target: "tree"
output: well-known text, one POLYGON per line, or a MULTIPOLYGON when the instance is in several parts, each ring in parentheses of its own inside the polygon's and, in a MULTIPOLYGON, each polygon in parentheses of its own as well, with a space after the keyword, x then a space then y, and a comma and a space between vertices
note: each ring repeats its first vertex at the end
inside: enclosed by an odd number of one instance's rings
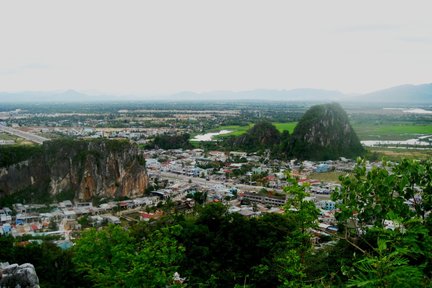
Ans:
MULTIPOLYGON (((164 287, 173 284, 173 274, 178 271, 180 261, 182 260, 184 254, 184 250, 183 246, 179 245, 177 241, 174 237, 179 235, 181 231, 181 226, 175 225, 170 227, 165 227, 155 231, 149 238, 144 241, 140 250, 137 255, 133 258, 132 265, 132 269, 127 273, 126 280, 126 287, 164 287)), ((175 286, 179 287, 180 285, 175 286)))
POLYGON ((332 194, 332 199, 338 202, 337 207, 341 210, 336 216, 339 221, 340 226, 344 228, 344 240, 361 252, 359 259, 354 266, 349 269, 347 264, 343 268, 350 279, 350 286, 379 287, 418 287, 429 281, 431 276, 432 244, 430 227, 426 225, 430 218, 426 215, 430 214, 431 176, 432 166, 430 161, 402 160, 399 164, 391 165, 384 161, 382 167, 373 167, 370 171, 366 170, 365 160, 359 159, 352 175, 341 177, 342 189, 332 194), (393 224, 392 229, 385 228, 385 221, 393 224))
POLYGON ((283 189, 287 194, 287 201, 285 205, 285 213, 292 222, 296 224, 296 228, 287 239, 288 245, 288 249, 275 260, 280 264, 279 272, 279 278, 282 283, 282 287, 306 287, 303 281, 306 276, 305 269, 305 258, 307 254, 311 252, 312 245, 311 240, 310 229, 315 227, 319 212, 314 203, 306 199, 309 195, 306 191, 307 186, 303 185, 299 185, 295 179, 288 177, 288 181, 290 185, 283 189))
POLYGON ((356 271, 353 277, 348 282, 348 287, 404 287, 408 288, 413 287, 422 287, 423 276, 422 271, 419 267, 409 265, 409 260, 405 256, 409 251, 406 249, 397 249, 390 252, 386 240, 378 239, 378 247, 375 249, 376 255, 369 255, 358 261, 355 264, 356 271))
POLYGON ((133 241, 128 232, 119 226, 110 225, 99 231, 93 228, 88 230, 83 233, 81 238, 77 241, 74 250, 74 256, 73 260, 76 265, 78 270, 86 274, 86 277, 94 283, 95 287, 121 287, 125 286, 125 277, 132 267, 132 260, 135 256, 133 241))
POLYGON ((87 278, 93 282, 95 287, 163 287, 169 284, 173 284, 173 275, 177 270, 177 264, 182 259, 184 251, 183 247, 178 244, 174 237, 179 233, 181 227, 174 226, 153 231, 148 238, 141 243, 133 238, 128 232, 119 226, 110 225, 101 230, 91 229, 83 233, 82 237, 78 240, 74 249, 75 254, 73 260, 79 271, 85 273, 87 278))
MULTIPOLYGON (((381 228, 391 212, 406 220, 410 219, 414 214, 405 203, 411 195, 406 189, 410 184, 405 175, 390 172, 393 167, 384 161, 382 167, 374 167, 369 171, 366 170, 366 161, 363 159, 358 159, 353 175, 348 175, 340 177, 342 186, 341 190, 332 194, 332 199, 340 204, 336 206, 341 210, 337 215, 338 220, 346 226, 349 221, 356 234, 364 233, 365 225, 373 225, 381 228)), ((396 171, 401 168, 396 167, 396 171)))

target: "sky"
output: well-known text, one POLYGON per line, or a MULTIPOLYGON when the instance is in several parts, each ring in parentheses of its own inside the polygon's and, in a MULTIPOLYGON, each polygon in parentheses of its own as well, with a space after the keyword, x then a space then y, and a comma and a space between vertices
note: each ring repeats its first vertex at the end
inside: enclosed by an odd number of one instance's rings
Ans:
POLYGON ((172 93, 182 91, 201 92, 223 90, 233 90, 313 88, 339 90, 348 93, 363 93, 398 85, 428 83, 432 82, 432 1, 366 0, 357 1, 347 0, 310 1, 270 0, 156 0, 152 1, 140 0, 81 0, 65 1, 61 0, 15 1, 0 0, 0 92, 40 91, 74 89, 85 92, 104 93, 172 93))

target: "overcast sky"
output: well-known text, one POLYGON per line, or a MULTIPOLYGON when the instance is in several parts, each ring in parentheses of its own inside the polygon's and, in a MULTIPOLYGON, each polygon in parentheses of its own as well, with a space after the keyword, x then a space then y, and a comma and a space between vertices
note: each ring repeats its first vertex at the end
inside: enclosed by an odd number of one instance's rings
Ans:
POLYGON ((13 1, 0 1, 0 91, 51 90, 74 89, 81 91, 98 91, 112 93, 162 93, 182 91, 247 90, 260 88, 273 89, 313 88, 334 89, 349 93, 370 91, 406 83, 432 83, 432 1, 361 0, 291 1, 214 0, 132 1, 125 0, 13 1))

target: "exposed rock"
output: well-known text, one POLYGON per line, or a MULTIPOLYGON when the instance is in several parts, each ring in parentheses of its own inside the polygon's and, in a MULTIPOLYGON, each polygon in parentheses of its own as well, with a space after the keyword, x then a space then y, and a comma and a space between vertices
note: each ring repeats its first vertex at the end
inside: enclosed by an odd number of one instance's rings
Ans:
POLYGON ((26 263, 21 265, 15 264, 9 265, 9 263, 0 263, 0 288, 39 288, 39 280, 34 267, 32 264, 26 263))
POLYGON ((296 127, 291 138, 290 149, 290 155, 299 159, 318 160, 323 160, 336 159, 340 157, 345 157, 350 158, 360 156, 364 150, 356 134, 351 126, 347 115, 340 105, 336 103, 331 104, 317 105, 310 108, 304 115, 296 127))
POLYGON ((31 188, 38 191, 45 191, 51 195, 55 195, 67 191, 75 191, 75 199, 88 201, 95 197, 103 197, 110 198, 122 196, 132 197, 142 195, 147 187, 148 179, 143 157, 140 153, 137 146, 126 141, 104 140, 82 141, 58 140, 43 143, 42 152, 23 162, 4 168, 0 168, 0 195, 9 194, 25 189, 31 188))

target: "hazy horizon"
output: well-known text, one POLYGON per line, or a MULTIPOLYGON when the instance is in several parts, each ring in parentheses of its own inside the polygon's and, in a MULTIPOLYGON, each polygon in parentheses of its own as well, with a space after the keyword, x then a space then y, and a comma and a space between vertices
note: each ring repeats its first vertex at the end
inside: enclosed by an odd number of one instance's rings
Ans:
POLYGON ((185 91, 198 92, 228 91, 313 89, 336 90, 348 94, 361 94, 404 84, 431 83, 432 51, 432 18, 428 16, 432 6, 430 1, 370 1, 352 2, 333 0, 323 2, 305 1, 253 1, 249 0, 208 2, 195 0, 173 1, 114 1, 104 0, 67 2, 47 0, 35 2, 3 2, 0 7, 0 32, 2 36, 0 59, 0 92, 37 91, 63 91, 72 89, 90 94, 130 95, 149 94, 165 95, 185 91))

